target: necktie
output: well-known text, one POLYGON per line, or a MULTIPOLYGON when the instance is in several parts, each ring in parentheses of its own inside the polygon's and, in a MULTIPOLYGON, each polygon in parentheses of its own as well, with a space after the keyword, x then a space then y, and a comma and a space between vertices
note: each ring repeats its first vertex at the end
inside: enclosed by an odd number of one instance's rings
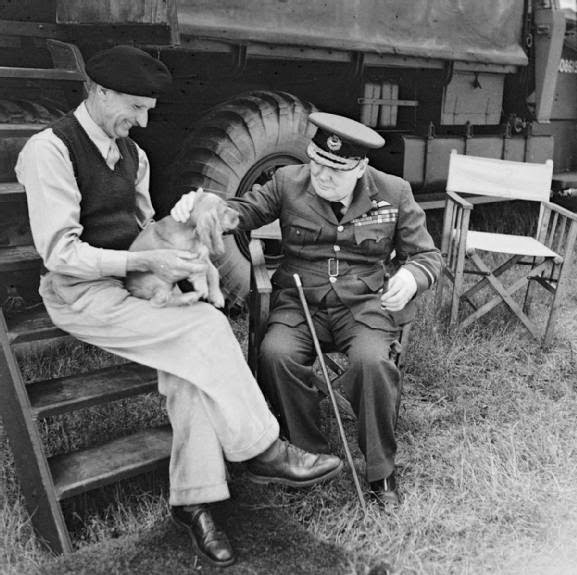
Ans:
POLYGON ((106 161, 107 165, 109 166, 111 170, 114 170, 116 164, 120 158, 120 152, 116 143, 114 140, 112 140, 107 154, 106 161))
POLYGON ((342 203, 338 201, 334 201, 336 202, 330 202, 330 204, 331 208, 339 222, 343 215, 342 213, 343 207, 344 207, 342 203))

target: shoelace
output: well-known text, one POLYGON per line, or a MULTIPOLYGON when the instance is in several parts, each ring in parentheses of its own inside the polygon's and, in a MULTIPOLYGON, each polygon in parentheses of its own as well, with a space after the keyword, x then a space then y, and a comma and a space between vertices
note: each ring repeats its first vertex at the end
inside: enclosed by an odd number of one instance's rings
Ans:
POLYGON ((286 447, 289 457, 292 455, 301 459, 302 459, 308 456, 314 455, 317 457, 319 456, 315 454, 312 454, 301 448, 287 441, 283 440, 281 441, 286 447))

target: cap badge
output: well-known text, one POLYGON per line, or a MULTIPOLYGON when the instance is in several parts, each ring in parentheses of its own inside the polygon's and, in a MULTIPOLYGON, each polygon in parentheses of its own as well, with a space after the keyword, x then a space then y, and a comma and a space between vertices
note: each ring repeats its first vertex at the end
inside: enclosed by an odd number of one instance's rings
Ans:
POLYGON ((342 146, 342 142, 340 138, 336 135, 334 134, 327 139, 327 146, 330 151, 335 152, 339 151, 340 150, 342 146))

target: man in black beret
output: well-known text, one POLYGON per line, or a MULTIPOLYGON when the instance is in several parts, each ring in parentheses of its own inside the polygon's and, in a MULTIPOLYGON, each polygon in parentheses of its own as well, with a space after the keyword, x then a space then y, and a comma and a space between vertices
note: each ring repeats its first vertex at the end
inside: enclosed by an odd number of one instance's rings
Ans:
POLYGON ((165 249, 134 252, 127 250, 141 229, 154 224, 149 189, 149 163, 143 150, 128 136, 132 126, 147 127, 148 112, 156 106, 156 99, 169 85, 172 77, 164 64, 147 53, 130 46, 118 46, 98 54, 87 62, 88 96, 78 108, 28 140, 19 157, 16 172, 27 193, 33 239, 46 269, 39 288, 47 310, 55 324, 76 337, 127 359, 156 368, 159 373, 159 391, 164 394, 174 434, 170 467, 170 502, 173 519, 190 534, 195 549, 217 567, 233 564, 235 555, 225 534, 216 526, 206 503, 229 498, 225 461, 248 461, 249 478, 259 483, 273 482, 298 487, 309 486, 336 476, 343 462, 336 456, 311 454, 279 439, 279 427, 245 361, 244 356, 224 314, 202 301, 185 307, 154 308, 149 301, 130 296, 122 281, 129 271, 151 271, 173 284, 203 267, 188 251, 165 249))
MULTIPOLYGON (((350 365, 342 380, 343 389, 358 418, 358 441, 366 460, 366 474, 371 494, 379 504, 397 504, 399 500, 394 465, 397 444, 395 437, 396 407, 400 394, 400 374, 389 353, 403 324, 410 321, 414 313, 414 297, 433 285, 440 271, 441 256, 426 228, 424 212, 414 200, 409 183, 402 179, 376 170, 368 165, 368 152, 384 146, 384 139, 371 128, 349 118, 315 111, 308 119, 317 129, 307 149, 309 164, 279 168, 270 181, 229 202, 240 214, 239 230, 254 230, 279 218, 282 231, 283 260, 272 278, 271 314, 260 351, 258 377, 260 384, 280 421, 284 435, 301 448, 324 454, 330 448, 321 428, 319 406, 324 386, 312 370, 316 355, 312 339, 294 282, 293 273, 300 275, 319 339, 324 348, 346 352, 350 365), (394 250, 401 264, 385 286, 383 265, 394 250)), ((176 219, 186 221, 195 195, 191 192, 178 201, 172 212, 176 219)))

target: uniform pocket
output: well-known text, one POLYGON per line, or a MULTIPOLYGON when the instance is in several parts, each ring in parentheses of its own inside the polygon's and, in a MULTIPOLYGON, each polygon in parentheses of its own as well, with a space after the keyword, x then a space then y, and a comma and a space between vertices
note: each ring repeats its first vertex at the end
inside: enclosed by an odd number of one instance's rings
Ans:
POLYGON ((316 243, 320 234, 320 230, 319 226, 311 222, 301 219, 294 218, 283 230, 285 239, 289 246, 293 246, 299 249, 306 245, 316 243))
POLYGON ((362 225, 354 224, 354 236, 356 244, 359 245, 366 241, 378 243, 385 239, 388 239, 393 237, 395 230, 395 223, 382 223, 378 224, 368 224, 362 225))

